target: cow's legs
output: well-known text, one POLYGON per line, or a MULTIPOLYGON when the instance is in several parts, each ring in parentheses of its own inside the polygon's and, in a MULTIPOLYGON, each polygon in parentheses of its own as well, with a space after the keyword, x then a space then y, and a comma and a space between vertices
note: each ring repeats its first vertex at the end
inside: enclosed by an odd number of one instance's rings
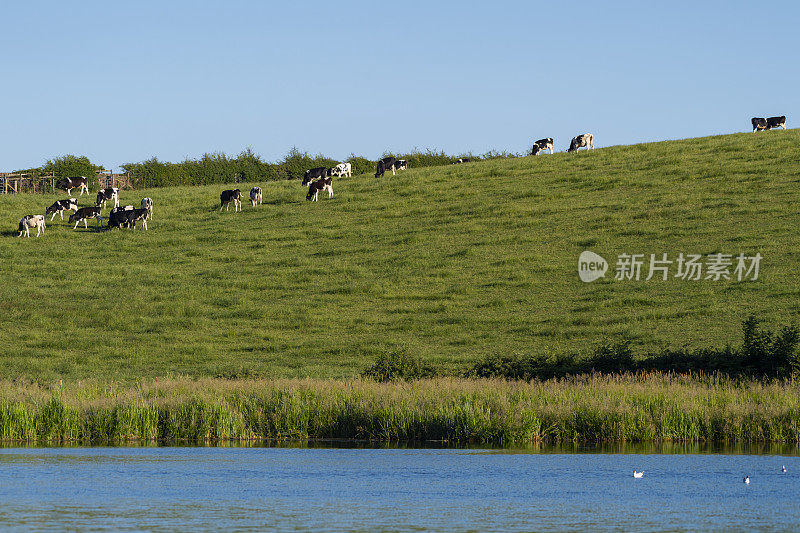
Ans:
MULTIPOLYGON (((54 212, 51 217, 51 223, 54 218, 56 213, 56 212, 54 212)), ((63 219, 63 213, 62 215, 62 221, 63 219)))
POLYGON ((88 218, 84 218, 83 220, 85 224, 85 229, 88 229, 88 218))
POLYGON ((79 225, 80 220, 76 221, 76 223, 73 229, 77 229, 78 223, 79 225))

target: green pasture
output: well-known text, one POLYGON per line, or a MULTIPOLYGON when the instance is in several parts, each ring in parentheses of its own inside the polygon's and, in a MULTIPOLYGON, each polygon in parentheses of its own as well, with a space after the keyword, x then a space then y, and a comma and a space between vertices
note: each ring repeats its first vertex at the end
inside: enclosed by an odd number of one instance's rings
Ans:
POLYGON ((796 323, 800 308, 800 161, 800 129, 683 140, 408 170, 378 179, 369 174, 334 180, 335 198, 308 203, 298 181, 262 182, 264 204, 253 209, 246 198, 253 183, 121 191, 121 204, 137 204, 144 195, 154 199, 155 214, 148 231, 77 229, 56 217, 41 238, 16 238, 20 217, 40 212, 64 194, 0 195, 0 378, 43 381, 92 379, 126 381, 167 376, 245 378, 348 378, 356 375, 382 353, 401 352, 456 372, 486 355, 587 352, 600 343, 628 338, 641 353, 667 347, 703 347, 739 343, 742 320, 753 313, 769 324, 796 323), (758 281, 655 279, 638 281, 613 279, 617 256, 622 253, 667 254, 673 260, 680 254, 762 254, 758 281), (577 276, 578 255, 590 249, 610 261, 606 278, 585 284, 577 276), (219 191, 236 186, 245 196, 243 213, 219 212, 219 191))

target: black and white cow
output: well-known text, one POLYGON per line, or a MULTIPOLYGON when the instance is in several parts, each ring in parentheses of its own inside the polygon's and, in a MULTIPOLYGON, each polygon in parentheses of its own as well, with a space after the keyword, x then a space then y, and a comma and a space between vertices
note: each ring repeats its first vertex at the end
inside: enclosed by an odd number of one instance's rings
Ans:
POLYGON ((785 126, 786 118, 785 116, 780 116, 778 117, 770 117, 766 119, 767 125, 767 129, 770 129, 780 127, 786 130, 785 126))
POLYGON ((324 177, 316 180, 310 183, 306 199, 312 201, 318 201, 318 195, 319 191, 324 190, 328 190, 329 198, 333 196, 332 183, 332 177, 324 177))
POLYGON ((37 232, 36 237, 38 238, 40 234, 43 234, 45 230, 45 219, 44 215, 26 215, 20 220, 19 227, 19 237, 23 236, 28 237, 30 236, 29 229, 34 227, 37 228, 37 232))
POLYGON ((767 120, 764 118, 754 117, 750 119, 753 128, 753 132, 765 130, 767 129, 767 120))
POLYGON ((148 218, 152 219, 153 207, 153 201, 150 197, 146 197, 141 200, 141 208, 143 209, 147 209, 148 211, 148 218))
POLYGON ((329 169, 326 167, 317 167, 305 171, 304 176, 302 183, 303 187, 319 177, 323 178, 329 175, 329 169))
POLYGON ((397 160, 396 164, 396 168, 398 171, 401 170, 406 170, 407 168, 407 161, 405 160, 397 160))
POLYGON ((471 158, 460 158, 452 163, 450 164, 458 164, 471 162, 471 158))
POLYGON ((397 160, 393 157, 389 156, 382 159, 378 161, 376 168, 376 172, 375 177, 382 177, 387 170, 391 170, 393 175, 396 175, 396 170, 397 160))
POLYGON ((114 207, 119 207, 119 188, 106 188, 98 191, 96 201, 96 206, 101 206, 105 209, 107 200, 114 200, 114 207))
POLYGON ((87 220, 90 218, 96 218, 98 226, 102 225, 101 207, 97 206, 93 206, 91 207, 84 207, 79 209, 69 217, 69 223, 75 222, 75 225, 73 229, 76 229, 80 221, 84 221, 85 226, 88 230, 88 225, 87 220))
POLYGON ((135 229, 135 222, 141 220, 146 231, 148 229, 146 221, 149 213, 147 209, 145 208, 138 209, 133 206, 126 206, 112 209, 107 226, 108 229, 121 228, 123 225, 129 228, 135 229))
POLYGON ((134 225, 134 206, 117 207, 112 209, 110 213, 107 225, 107 229, 121 228, 123 225, 130 228, 134 225))
POLYGON ((65 190, 67 194, 71 196, 71 190, 76 187, 80 187, 80 195, 89 194, 88 183, 88 178, 80 176, 78 177, 70 177, 59 180, 56 184, 56 188, 59 189, 65 190))
POLYGON ((549 149, 551 154, 553 153, 554 142, 553 138, 544 138, 546 139, 541 139, 534 142, 531 151, 531 155, 538 155, 539 153, 549 149))
POLYGON ((229 203, 234 203, 235 211, 241 211, 241 192, 238 188, 233 190, 226 190, 221 193, 220 198, 221 203, 220 212, 224 206, 227 212, 229 209, 229 203))
POLYGON ((145 208, 141 208, 139 209, 133 209, 133 226, 134 230, 136 221, 141 221, 145 230, 148 230, 147 223, 147 218, 150 212, 145 208))
POLYGON ((593 136, 590 132, 577 136, 572 139, 569 149, 566 151, 570 152, 577 151, 581 147, 587 147, 588 150, 593 148, 593 136))
POLYGON ((329 174, 332 176, 343 177, 352 177, 352 167, 351 163, 347 162, 345 163, 340 163, 331 169, 329 174))
POLYGON ((253 187, 250 192, 250 200, 253 207, 254 207, 258 204, 263 204, 263 193, 261 187, 253 187))
POLYGON ((59 200, 46 209, 46 214, 52 214, 51 221, 53 220, 56 214, 60 215, 62 222, 63 220, 63 215, 64 211, 77 211, 78 207, 76 199, 72 198, 69 198, 64 200, 59 200))

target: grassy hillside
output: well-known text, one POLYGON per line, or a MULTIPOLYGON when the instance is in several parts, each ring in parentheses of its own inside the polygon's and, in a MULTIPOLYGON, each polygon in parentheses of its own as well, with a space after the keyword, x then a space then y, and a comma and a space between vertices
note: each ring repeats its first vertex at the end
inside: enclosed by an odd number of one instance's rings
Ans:
MULTIPOLYGON (((592 151, 416 169, 381 179, 366 175, 334 180, 335 197, 310 204, 298 182, 263 183, 265 204, 255 209, 246 204, 243 213, 217 212, 220 186, 122 191, 122 203, 136 203, 145 195, 155 199, 155 217, 148 231, 76 231, 56 218, 42 238, 16 239, 16 227, 22 214, 41 212, 60 195, 0 195, 0 355, 4 377, 126 380, 169 375, 339 378, 355 375, 381 353, 399 351, 455 369, 489 354, 582 352, 601 342, 628 337, 641 349, 714 346, 739 342, 741 320, 755 312, 769 324, 795 322, 800 311, 800 212, 800 129, 606 148, 592 151), (666 253, 673 259, 680 253, 762 253, 760 280, 754 282, 661 280, 614 281, 613 270, 618 253, 666 253), (577 257, 585 248, 596 251, 611 263, 607 278, 587 285, 577 278, 577 257)), ((252 184, 239 184, 245 194, 252 184)))

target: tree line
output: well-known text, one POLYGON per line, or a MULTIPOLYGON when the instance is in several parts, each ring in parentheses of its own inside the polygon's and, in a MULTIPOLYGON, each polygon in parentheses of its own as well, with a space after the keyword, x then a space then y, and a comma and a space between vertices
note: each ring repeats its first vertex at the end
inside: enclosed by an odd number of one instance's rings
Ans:
MULTIPOLYGON (((353 154, 343 161, 333 159, 321 154, 313 156, 294 147, 278 162, 268 162, 248 148, 234 157, 220 152, 205 154, 197 159, 189 159, 176 163, 161 161, 156 157, 140 162, 125 163, 120 166, 140 188, 227 183, 269 181, 301 179, 307 169, 319 167, 332 167, 341 162, 351 162, 353 174, 374 173, 377 161, 353 154)), ((391 156, 406 160, 409 167, 414 168, 447 165, 455 162, 460 158, 469 157, 472 161, 500 158, 519 157, 520 154, 492 151, 479 155, 466 154, 448 155, 444 151, 429 149, 423 151, 416 149, 409 153, 384 153, 381 157, 391 156)), ((50 159, 41 167, 16 171, 37 175, 54 173, 57 178, 80 176, 90 177, 104 168, 92 162, 85 156, 65 155, 50 159)))

